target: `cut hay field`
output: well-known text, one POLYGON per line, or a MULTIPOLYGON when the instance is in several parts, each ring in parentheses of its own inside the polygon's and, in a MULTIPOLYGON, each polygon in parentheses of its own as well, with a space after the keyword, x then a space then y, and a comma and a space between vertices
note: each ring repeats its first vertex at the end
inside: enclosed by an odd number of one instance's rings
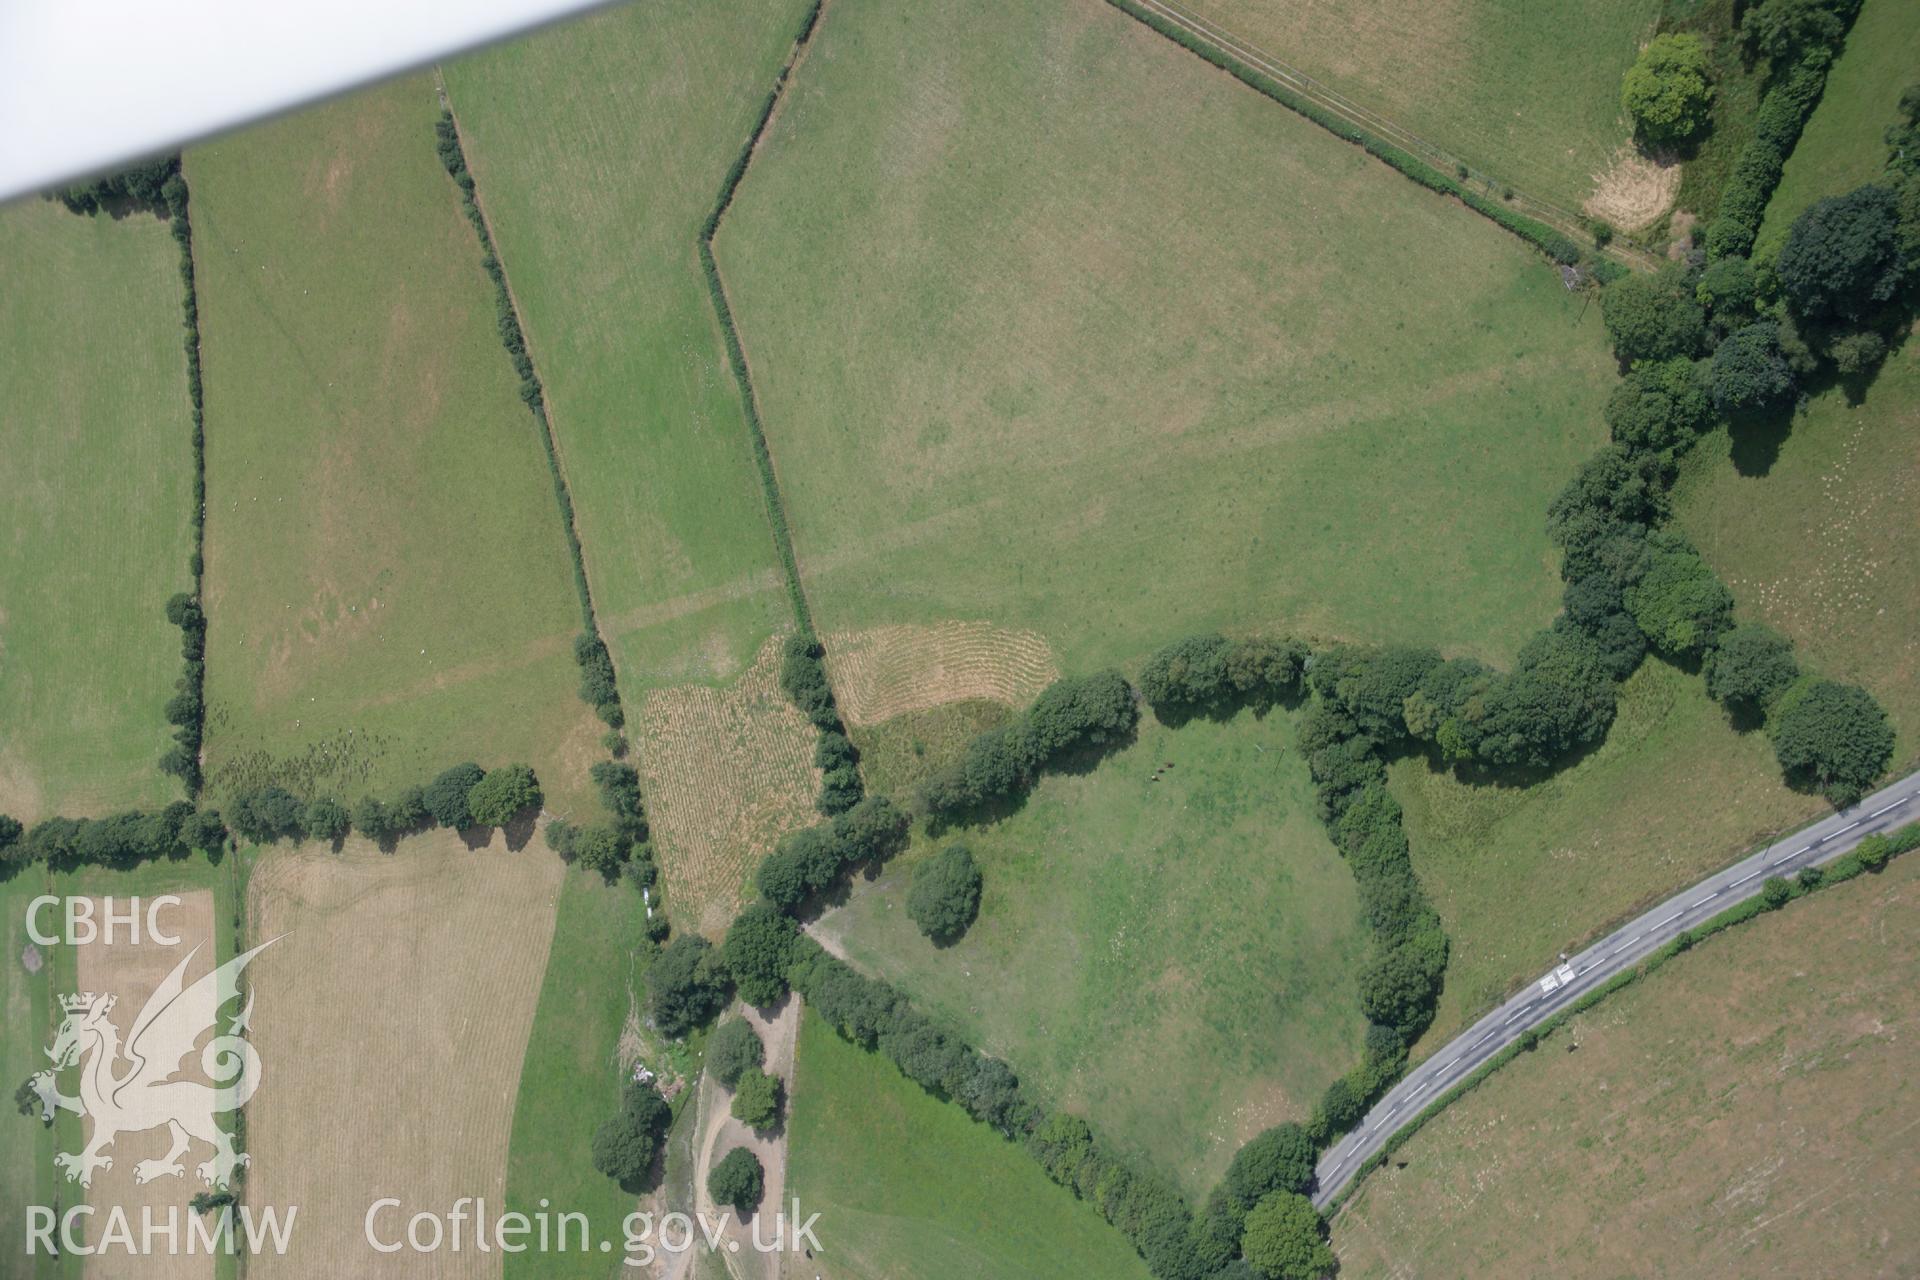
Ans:
POLYGON ((1786 164, 1758 235, 1755 257, 1770 256, 1782 245, 1795 217, 1822 197, 1841 194, 1881 176, 1888 155, 1882 132, 1897 120, 1900 95, 1910 85, 1920 81, 1920 11, 1904 0, 1865 0, 1850 30, 1843 51, 1830 72, 1822 97, 1786 164))
MULTIPOLYGON (((376 1198, 398 1196, 408 1209, 443 1212, 463 1195, 501 1204, 506 1193, 509 1134, 565 869, 545 850, 508 851, 501 840, 471 851, 451 832, 411 838, 400 855, 388 855, 355 838, 338 854, 310 845, 267 852, 249 883, 250 929, 260 939, 286 935, 250 966, 258 996, 251 1035, 266 1071, 247 1115, 252 1164, 244 1193, 250 1205, 300 1205, 295 1244, 285 1255, 252 1258, 247 1273, 258 1278, 417 1275, 423 1260, 418 1255, 376 1253, 365 1241, 363 1221, 376 1198)), ((434 1275, 500 1276, 502 1257, 470 1250, 432 1255, 434 1275)), ((382 1224, 387 1239, 405 1229, 404 1215, 382 1224)))
POLYGON ((1651 658, 1622 686, 1619 713, 1603 745, 1544 781, 1524 788, 1466 783, 1415 758, 1391 766, 1391 787, 1404 806, 1414 868, 1442 917, 1451 940, 1449 965, 1435 1022, 1414 1050, 1419 1057, 1440 1046, 1487 1008, 1610 925, 1721 867, 1766 837, 1817 816, 1824 803, 1785 788, 1764 733, 1735 733, 1719 706, 1707 698, 1701 678, 1651 658))
POLYGON ((1040 634, 1062 671, 1128 660, 1180 633, 1216 626, 1279 624, 1314 635, 1422 641, 1502 660, 1557 609, 1559 587, 1541 517, 1548 500, 1603 434, 1597 410, 1612 376, 1597 320, 1542 259, 1458 204, 1438 197, 1206 65, 1099 0, 986 12, 948 0, 901 13, 864 0, 838 0, 825 16, 716 243, 760 397, 811 599, 823 633, 962 619, 1040 634))
POLYGON ((1425 1275, 1902 1276, 1920 1272, 1920 1163, 1913 1144, 1920 1043, 1910 1032, 1920 1011, 1914 914, 1920 906, 1920 860, 1908 859, 1716 937, 1575 1019, 1433 1120, 1365 1184, 1334 1222, 1334 1241, 1346 1279, 1425 1275))
POLYGON ((1745 616, 1767 622, 1795 640, 1801 661, 1832 677, 1862 683, 1886 706, 1897 733, 1896 766, 1920 754, 1920 592, 1914 589, 1914 567, 1920 556, 1920 346, 1910 338, 1888 360, 1856 406, 1840 388, 1821 393, 1797 416, 1771 459, 1768 442, 1735 442, 1723 429, 1694 447, 1677 493, 1679 523, 1732 588, 1745 616))
POLYGON ((850 1045, 815 1015, 801 1021, 790 1122, 788 1184, 807 1214, 820 1213, 816 1233, 822 1246, 806 1264, 790 1263, 790 1272, 836 1280, 943 1280, 963 1276, 990 1276, 1000 1280, 1054 1280, 1065 1275, 1142 1280, 1149 1274, 1124 1237, 1102 1220, 1096 1209, 1049 1181, 1028 1155, 948 1102, 935 1099, 901 1074, 889 1060, 850 1045))
POLYGON ((695 251, 697 234, 798 30, 806 0, 671 0, 619 8, 478 53, 444 68, 466 151, 541 372, 575 505, 601 625, 631 696, 650 686, 731 679, 751 664, 768 634, 793 625, 743 415, 695 251))
POLYGON ((580 623, 571 567, 537 424, 519 402, 514 373, 498 339, 478 244, 433 149, 437 102, 431 80, 415 75, 190 151, 207 392, 208 783, 216 796, 272 779, 304 795, 332 793, 345 801, 419 781, 464 758, 489 766, 523 758, 538 770, 555 809, 581 796, 602 728, 578 698, 570 645, 580 623))
POLYGON ((1368 946, 1352 877, 1320 828, 1290 715, 1277 711, 1257 721, 1249 710, 1226 723, 1197 720, 1175 732, 1149 718, 1135 743, 1083 774, 1045 777, 1023 808, 992 825, 926 840, 816 926, 858 966, 895 982, 989 1053, 1003 1057, 1044 1097, 1084 1116, 1117 1151, 1172 1178, 1193 1197, 1209 1191, 1242 1141, 1282 1119, 1304 1119, 1328 1083, 1359 1061, 1363 1026, 1354 977, 1368 946), (911 865, 938 846, 957 841, 970 847, 985 874, 979 918, 959 943, 936 949, 905 916, 911 865))
POLYGON ((820 819, 814 807, 822 774, 812 766, 817 732, 778 686, 782 636, 769 637, 751 668, 727 686, 685 685, 645 692, 633 736, 647 802, 652 843, 662 868, 666 905, 674 920, 718 940, 750 895, 753 870, 781 836, 820 819))
POLYGON ((164 220, 147 214, 78 216, 53 201, 32 199, 0 208, 0 328, 9 352, 0 370, 0 451, 7 459, 7 501, 0 513, 0 810, 28 823, 51 814, 88 815, 175 799, 180 789, 156 765, 171 738, 162 711, 180 672, 179 635, 162 613, 169 595, 190 588, 192 457, 178 251, 164 220))
POLYGON ((1576 0, 1546 6, 1522 0, 1420 0, 1412 4, 1365 0, 1358 4, 1288 3, 1283 0, 1173 0, 1179 11, 1202 18, 1407 131, 1464 159, 1474 169, 1570 209, 1580 209, 1598 190, 1621 194, 1623 172, 1608 176, 1629 146, 1632 125, 1618 104, 1621 78, 1653 31, 1659 0, 1576 0))

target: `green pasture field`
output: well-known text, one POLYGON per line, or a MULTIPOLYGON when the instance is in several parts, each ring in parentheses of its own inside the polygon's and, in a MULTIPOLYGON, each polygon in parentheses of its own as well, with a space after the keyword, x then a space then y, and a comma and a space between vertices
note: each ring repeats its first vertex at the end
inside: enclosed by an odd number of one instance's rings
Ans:
POLYGON ((806 1214, 821 1215, 815 1230, 821 1244, 805 1273, 835 1280, 943 1280, 959 1276, 992 1276, 999 1280, 1054 1280, 1065 1275, 1144 1280, 1147 1271, 1122 1234, 1103 1221, 1096 1209, 1049 1181, 1031 1157, 950 1102, 940 1101, 903 1076, 889 1060, 845 1042, 819 1016, 807 1015, 800 1026, 790 1120, 788 1186, 806 1214))
POLYGON ((1736 594, 1743 616, 1765 621, 1795 640, 1800 662, 1828 676, 1864 684, 1887 709, 1897 734, 1895 767, 1920 755, 1920 601, 1913 570, 1920 548, 1920 348, 1910 339, 1888 359, 1857 405, 1840 387, 1820 393, 1780 439, 1735 438, 1723 429, 1694 447, 1678 491, 1679 522, 1736 594))
POLYGON ((632 695, 650 685, 729 679, 751 664, 766 637, 793 623, 742 411, 695 250, 697 234, 797 32, 805 0, 669 0, 663 4, 627 5, 453 62, 444 73, 470 164, 526 327, 575 504, 601 627, 632 695))
POLYGON ((1844 193, 1882 175, 1888 153, 1882 133, 1897 120, 1899 98, 1906 87, 1920 81, 1920 11, 1904 0, 1865 0, 1848 35, 1843 52, 1829 73, 1824 92, 1784 170, 1762 223, 1755 256, 1770 256, 1782 245, 1795 217, 1819 199, 1844 193))
POLYGON ((1622 687, 1619 714, 1603 744, 1545 780, 1526 787, 1467 783, 1416 758, 1392 765, 1391 788, 1403 804, 1414 868, 1443 919, 1452 943, 1437 1019, 1416 1047, 1416 1057, 1436 1049, 1500 999, 1612 924, 1686 886, 1772 835, 1818 815, 1824 802, 1786 789, 1764 732, 1737 733, 1698 677, 1650 657, 1622 687))
MULTIPOLYGON (((645 917, 638 893, 624 884, 607 885, 597 874, 575 868, 568 871, 562 887, 550 951, 524 1059, 513 1115, 506 1181, 507 1209, 533 1215, 544 1198, 555 1211, 579 1211, 607 1238, 634 1208, 634 1199, 594 1168, 589 1155, 594 1131, 618 1108, 621 1086, 619 1045, 634 996, 644 999, 641 926, 645 917)), ((508 1255, 505 1264, 507 1276, 606 1277, 606 1259, 583 1253, 534 1254, 508 1255)))
POLYGON ((1198 719, 1175 731, 1148 718, 1136 742, 1082 774, 1046 777, 1021 809, 992 825, 926 839, 876 882, 857 887, 846 910, 821 921, 857 966, 893 981, 988 1052, 1004 1058, 1043 1096, 1085 1117, 1115 1150, 1174 1179, 1194 1198, 1211 1189, 1242 1142, 1270 1124, 1305 1117, 1328 1083, 1359 1061, 1364 1028, 1355 977, 1368 949, 1353 879, 1316 820, 1310 784, 1289 714, 1242 712, 1226 723, 1198 719), (936 949, 905 916, 911 865, 936 847, 957 841, 971 848, 985 875, 979 918, 960 942, 936 949))
POLYGON ((1371 112, 1466 161, 1475 171, 1577 211, 1631 140, 1632 126, 1619 104, 1621 79, 1653 32, 1660 0, 1575 0, 1547 5, 1524 0, 1420 0, 1412 4, 1375 0, 1341 6, 1288 4, 1281 0, 1177 0, 1178 7, 1296 69, 1371 112))
POLYGON ((177 799, 180 786, 157 768, 171 736, 162 711, 181 669, 179 632, 163 616, 167 597, 192 586, 189 564, 193 464, 178 249, 164 220, 149 214, 77 216, 51 200, 27 199, 0 209, 0 331, 7 335, 8 357, 0 363, 0 451, 8 459, 8 499, 0 513, 0 810, 26 822, 57 813, 77 817, 177 799))
POLYGON ((1920 1167, 1911 1138, 1920 1089, 1920 1040, 1906 1033, 1920 1013, 1914 912, 1920 904, 1920 860, 1909 858, 1719 935, 1575 1018, 1435 1118, 1371 1176, 1333 1222, 1342 1280, 1408 1275, 1503 1276, 1894 1276, 1920 1272, 1920 1167))
POLYGON ((537 768, 554 809, 581 799, 602 728, 579 698, 571 645, 580 623, 571 566, 537 423, 519 402, 515 374, 498 338, 478 241, 433 150, 437 99, 430 79, 416 75, 211 143, 189 152, 207 391, 207 779, 215 797, 271 779, 301 794, 389 792, 469 757, 488 767, 522 758, 537 768))
POLYGON ((1129 660, 1180 634, 1214 626, 1282 624, 1312 635, 1419 641, 1502 660, 1556 611, 1560 588, 1543 528, 1546 502, 1603 436, 1598 410, 1613 376, 1595 311, 1522 243, 1221 74, 1100 0, 988 11, 948 2, 895 11, 864 0, 837 0, 824 18, 717 241, 822 632, 963 617, 1042 631, 1064 671, 1129 660))

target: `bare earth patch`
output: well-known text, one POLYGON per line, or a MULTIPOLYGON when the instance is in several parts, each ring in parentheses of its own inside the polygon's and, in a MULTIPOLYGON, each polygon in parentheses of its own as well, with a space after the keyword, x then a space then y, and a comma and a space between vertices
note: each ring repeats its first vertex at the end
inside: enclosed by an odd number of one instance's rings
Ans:
MULTIPOLYGON (((181 940, 177 946, 154 944, 143 931, 139 945, 128 942, 123 929, 112 945, 99 940, 76 947, 77 977, 80 991, 112 994, 116 1002, 109 1019, 120 1031, 123 1054, 128 1033, 161 982, 182 959, 195 952, 182 978, 189 985, 213 970, 216 960, 212 893, 204 890, 181 894, 181 905, 163 910, 159 923, 181 940)), ((136 1164, 165 1157, 170 1145, 168 1129, 162 1128, 119 1134, 105 1152, 113 1164, 95 1173, 91 1187, 82 1194, 74 1184, 63 1184, 71 1194, 80 1194, 97 1210, 87 1221, 86 1237, 90 1245, 99 1245, 111 1207, 121 1207, 137 1234, 143 1209, 151 1209, 154 1221, 165 1224, 169 1210, 179 1206, 181 1226, 185 1229, 185 1202, 205 1186, 195 1176, 194 1165, 213 1156, 213 1147, 196 1142, 180 1160, 184 1173, 135 1184, 136 1164)), ((211 1255, 185 1252, 184 1243, 179 1253, 169 1254, 162 1249, 134 1257, 121 1246, 90 1259, 86 1271, 89 1280, 112 1280, 123 1276, 149 1280, 200 1280, 215 1273, 211 1255)), ((178 1078, 209 1084, 196 1056, 189 1058, 178 1078)), ((216 1115, 216 1123, 230 1131, 236 1127, 232 1115, 216 1115)), ((105 900, 94 898, 94 920, 104 919, 105 900)), ((215 1012, 210 1005, 203 1010, 205 1023, 212 1026, 215 1012)), ((94 1136, 92 1122, 82 1124, 88 1141, 94 1136)), ((116 1072, 125 1070, 124 1060, 113 1067, 116 1072)))
POLYGON ((1647 156, 1631 146, 1624 146, 1614 153, 1608 169, 1593 175, 1594 189, 1584 204, 1586 212, 1606 221, 1621 231, 1633 231, 1652 224, 1671 207, 1681 181, 1681 165, 1677 162, 1662 162, 1647 156))
POLYGON ((411 838, 392 856, 354 838, 339 855, 313 845, 269 852, 252 876, 248 894, 255 937, 286 935, 249 969, 258 995, 252 1039, 265 1065, 264 1083, 247 1113, 252 1163, 244 1193, 250 1205, 300 1207, 288 1255, 259 1256, 247 1268, 252 1277, 499 1276, 501 1253, 376 1254, 365 1242, 363 1221, 374 1200, 397 1196, 403 1204, 379 1222, 384 1238, 398 1238, 415 1211, 445 1212, 460 1196, 484 1197, 490 1214, 500 1213, 514 1100, 552 932, 564 864, 542 847, 509 852, 501 840, 471 851, 451 832, 411 838))
POLYGON ((821 777, 812 762, 815 731, 781 691, 778 682, 782 636, 768 638, 752 666, 730 686, 684 685, 649 692, 641 708, 635 741, 654 841, 665 881, 666 901, 675 918, 717 938, 742 904, 749 873, 780 836, 818 819, 813 804, 821 777))
POLYGON ((829 673, 842 714, 850 725, 870 725, 904 714, 962 700, 985 699, 1022 707, 1060 675, 1046 638, 1034 631, 1001 627, 986 621, 951 621, 933 625, 890 625, 829 635, 824 642, 829 673))

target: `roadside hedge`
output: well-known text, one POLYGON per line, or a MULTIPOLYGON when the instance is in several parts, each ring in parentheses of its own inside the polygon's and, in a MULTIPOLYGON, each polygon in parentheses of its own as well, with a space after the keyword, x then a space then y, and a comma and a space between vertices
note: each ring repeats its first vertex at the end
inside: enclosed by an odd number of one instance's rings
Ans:
POLYGON ((1495 1072, 1526 1052, 1574 1017, 1593 1008, 1609 996, 1655 972, 1676 957, 1715 934, 1778 909, 1821 888, 1832 887, 1867 873, 1882 871, 1892 857, 1920 847, 1920 823, 1912 823, 1891 833, 1866 837, 1852 850, 1822 867, 1810 867, 1786 885, 1786 895, 1771 902, 1762 892, 1690 929, 1637 965, 1621 972, 1532 1029, 1531 1034, 1508 1045, 1479 1068, 1430 1103, 1389 1138, 1376 1153, 1355 1170, 1346 1188, 1329 1206, 1330 1217, 1356 1193, 1367 1174, 1379 1168, 1434 1117, 1484 1083, 1495 1072))

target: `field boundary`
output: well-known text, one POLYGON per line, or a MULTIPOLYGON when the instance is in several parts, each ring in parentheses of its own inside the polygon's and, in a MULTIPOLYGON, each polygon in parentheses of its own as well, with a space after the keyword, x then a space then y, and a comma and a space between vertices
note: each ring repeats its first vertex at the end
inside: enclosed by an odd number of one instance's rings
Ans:
POLYGON ((816 633, 800 575, 786 505, 778 483, 777 471, 763 427, 745 353, 713 249, 714 240, 762 138, 783 97, 787 82, 808 48, 822 14, 823 0, 813 0, 804 17, 788 57, 780 68, 753 127, 722 182, 715 204, 703 223, 697 239, 697 249, 711 301, 720 326, 731 369, 738 385, 755 459, 760 474, 770 527, 787 581, 788 592, 801 636, 812 643, 816 633))
MULTIPOLYGON (((582 616, 583 629, 604 652, 608 652, 597 621, 575 508, 560 456, 548 402, 532 356, 532 340, 521 320, 520 311, 461 143, 457 116, 443 78, 435 67, 435 87, 460 170, 455 172, 445 153, 442 157, 469 213, 499 295, 497 304, 503 314, 503 340, 522 375, 522 396, 538 426, 568 544, 582 616), (517 353, 505 330, 508 318, 522 348, 517 353)), ((613 695, 621 723, 626 719, 615 679, 613 695)))
POLYGON ((1886 861, 1920 847, 1920 823, 1897 830, 1886 840, 1884 859, 1876 866, 1861 857, 1857 847, 1823 866, 1815 863, 1806 869, 1822 873, 1810 880, 1801 877, 1791 884, 1788 897, 1776 903, 1767 902, 1764 890, 1686 930, 1658 950, 1522 1033, 1519 1037, 1412 1117, 1349 1176, 1346 1186, 1330 1200, 1323 1214, 1330 1221, 1363 1189, 1368 1177, 1435 1117, 1479 1087, 1499 1069, 1538 1047, 1539 1042, 1575 1017, 1592 1009, 1611 995, 1655 973, 1669 961, 1716 934, 1789 905, 1794 901, 1884 868, 1886 861))
POLYGON ((1513 196, 1506 200, 1482 196, 1449 173, 1472 172, 1465 162, 1399 125, 1355 103, 1245 41, 1162 0, 1106 0, 1110 5, 1282 106, 1363 149, 1422 186, 1457 199, 1491 221, 1532 244, 1563 267, 1585 260, 1602 276, 1630 267, 1652 271, 1658 260, 1641 250, 1615 241, 1603 248, 1580 246, 1582 237, 1591 246, 1592 236, 1575 214, 1501 184, 1513 196))

